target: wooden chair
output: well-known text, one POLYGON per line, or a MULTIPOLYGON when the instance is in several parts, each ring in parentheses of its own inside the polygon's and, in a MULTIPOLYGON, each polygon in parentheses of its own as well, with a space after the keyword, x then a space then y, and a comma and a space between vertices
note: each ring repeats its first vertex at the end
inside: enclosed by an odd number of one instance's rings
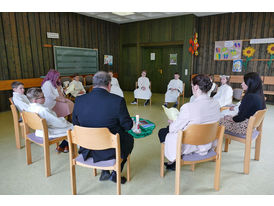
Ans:
POLYGON ((84 80, 85 84, 84 87, 86 91, 86 92, 90 92, 92 90, 92 86, 93 80, 92 82, 93 78, 93 75, 89 75, 85 76, 84 80))
MULTIPOLYGON (((120 156, 120 137, 118 133, 115 135, 111 133, 108 128, 90 128, 75 126, 73 130, 68 130, 67 134, 68 134, 70 163, 71 182, 72 190, 72 194, 75 195, 76 193, 76 179, 75 166, 77 165, 89 168, 93 168, 94 176, 98 175, 96 169, 109 170, 115 170, 117 174, 117 194, 120 195, 121 193, 121 162, 122 160, 120 156), (94 150, 102 150, 112 148, 114 148, 116 152, 116 159, 98 162, 94 163, 92 158, 88 158, 85 162, 82 155, 78 155, 77 148, 76 144, 87 149, 94 150)), ((127 180, 130 181, 130 156, 128 156, 127 161, 127 180)))
POLYGON ((20 114, 17 109, 12 100, 12 98, 9 98, 9 100, 11 104, 10 106, 13 118, 14 126, 15 136, 15 140, 17 149, 21 149, 20 136, 20 132, 21 134, 22 139, 24 137, 23 132, 23 124, 22 119, 20 122, 19 118, 20 114))
POLYGON ((180 108, 180 99, 182 96, 182 106, 184 104, 184 100, 185 90, 185 83, 183 83, 183 89, 182 94, 181 92, 177 99, 178 104, 177 107, 179 110, 180 108))
MULTIPOLYGON (((136 80, 135 89, 139 88, 138 87, 138 82, 136 80)), ((152 99, 150 97, 150 107, 151 105, 152 99)), ((149 87, 151 91, 151 82, 150 80, 150 84, 149 87)), ((138 99, 136 97, 137 101, 137 107, 138 105, 138 99)))
POLYGON ((256 139, 255 152, 255 160, 259 160, 260 154, 260 149, 262 134, 262 130, 263 122, 266 111, 266 108, 265 110, 261 110, 257 111, 254 115, 249 118, 248 124, 247 131, 245 135, 233 134, 232 132, 226 131, 224 136, 225 138, 225 147, 224 151, 228 153, 229 140, 234 140, 245 144, 244 166, 244 174, 249 174, 250 162, 251 145, 252 141, 256 139))
MULTIPOLYGON (((194 170, 195 164, 208 161, 212 161, 212 160, 216 161, 215 172, 214 186, 215 190, 219 190, 220 174, 221 157, 223 137, 224 133, 224 126, 218 126, 219 124, 217 121, 216 123, 208 124, 191 125, 184 131, 180 131, 178 134, 177 144, 176 159, 175 192, 178 195, 180 192, 180 173, 181 165, 191 165, 192 172, 194 170), (217 148, 216 146, 215 150, 210 150, 207 155, 203 156, 193 153, 195 154, 182 155, 182 144, 201 145, 210 143, 218 138, 217 148)), ((161 177, 164 177, 164 143, 162 143, 161 146, 160 174, 161 177)))
POLYGON ((30 143, 32 142, 44 148, 45 171, 46 178, 47 177, 51 175, 50 158, 49 146, 53 144, 58 144, 58 142, 67 139, 67 136, 60 137, 54 138, 49 138, 48 135, 48 129, 47 124, 45 119, 40 118, 38 114, 31 112, 22 111, 22 115, 24 128, 25 144, 26 150, 27 163, 28 165, 32 163, 31 151, 31 147, 30 143), (42 130, 43 132, 43 137, 39 137, 35 136, 35 133, 31 133, 29 132, 29 128, 33 129, 34 130, 42 130))

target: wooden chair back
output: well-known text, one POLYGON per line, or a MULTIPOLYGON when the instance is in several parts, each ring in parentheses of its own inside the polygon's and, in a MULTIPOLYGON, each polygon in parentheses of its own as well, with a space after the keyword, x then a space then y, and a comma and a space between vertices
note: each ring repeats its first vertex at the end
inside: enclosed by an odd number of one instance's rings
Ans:
POLYGON ((93 79, 93 76, 92 75, 89 75, 85 76, 85 85, 92 85, 93 80, 92 82, 93 79))
POLYGON ((200 145, 208 144, 209 143, 219 138, 217 135, 218 127, 219 123, 217 121, 216 123, 206 124, 197 124, 189 125, 187 129, 183 131, 180 131, 178 135, 182 135, 183 136, 182 141, 183 144, 200 145))
POLYGON ((10 97, 9 100, 10 104, 13 105, 14 105, 14 103, 12 99, 12 97, 10 97))
POLYGON ((102 150, 112 148, 116 148, 118 144, 119 140, 119 134, 114 135, 110 132, 108 128, 89 128, 78 126, 74 126, 73 131, 69 130, 68 133, 68 137, 71 138, 71 143, 79 145, 87 149, 94 150, 102 150))
POLYGON ((39 115, 33 112, 31 112, 23 111, 22 113, 22 117, 24 124, 25 124, 32 129, 37 130, 44 130, 46 129, 47 131, 47 127, 46 120, 39 117, 39 115))
POLYGON ((262 110, 257 111, 253 116, 254 118, 253 128, 256 128, 260 126, 264 119, 265 113, 266 113, 266 109, 262 110))

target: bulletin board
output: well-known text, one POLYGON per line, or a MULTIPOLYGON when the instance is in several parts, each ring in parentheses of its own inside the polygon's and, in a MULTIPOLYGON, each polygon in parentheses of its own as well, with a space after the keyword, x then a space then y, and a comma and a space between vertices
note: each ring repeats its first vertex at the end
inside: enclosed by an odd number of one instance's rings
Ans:
POLYGON ((214 56, 214 60, 232 60, 241 59, 242 47, 242 40, 233 40, 231 41, 215 41, 215 47, 214 56))

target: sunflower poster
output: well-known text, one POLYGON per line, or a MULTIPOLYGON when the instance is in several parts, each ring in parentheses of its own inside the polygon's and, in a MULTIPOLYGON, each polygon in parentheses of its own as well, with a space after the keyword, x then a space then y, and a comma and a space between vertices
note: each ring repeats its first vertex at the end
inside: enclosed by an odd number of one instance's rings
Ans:
POLYGON ((241 59, 242 45, 242 40, 234 40, 232 41, 215 41, 215 47, 214 56, 214 60, 232 60, 241 59))

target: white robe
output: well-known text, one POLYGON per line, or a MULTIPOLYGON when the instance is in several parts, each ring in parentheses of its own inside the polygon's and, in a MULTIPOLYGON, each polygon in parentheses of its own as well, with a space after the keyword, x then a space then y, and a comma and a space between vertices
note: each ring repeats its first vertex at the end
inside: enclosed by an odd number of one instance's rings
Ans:
POLYGON ((118 80, 116 78, 112 77, 111 80, 111 88, 110 93, 112 93, 122 97, 124 97, 123 92, 120 87, 119 84, 118 80))
POLYGON ((241 101, 239 102, 235 105, 234 106, 234 110, 232 111, 229 109, 223 110, 221 113, 221 118, 222 118, 227 115, 232 116, 233 116, 237 115, 239 111, 239 107, 241 103, 241 101))
POLYGON ((134 98, 139 99, 145 99, 147 100, 151 98, 152 94, 149 87, 150 86, 150 82, 148 78, 146 77, 139 77, 138 80, 138 88, 134 90, 134 98), (142 90, 141 87, 145 87, 145 90, 142 90))
POLYGON ((56 102, 56 100, 55 100, 59 95, 57 88, 56 88, 52 85, 51 81, 46 81, 41 88, 43 92, 45 97, 45 101, 44 106, 49 107, 47 108, 51 109, 55 106, 56 102))
MULTIPOLYGON (((213 123, 219 121, 220 117, 220 107, 219 103, 211 98, 205 94, 195 98, 194 102, 185 104, 181 107, 179 115, 175 121, 170 124, 169 128, 169 132, 166 137, 165 142, 165 155, 168 160, 173 162, 176 158, 176 149, 178 134, 178 130, 185 130, 189 125, 194 124, 202 124, 213 123)), ((211 142, 211 143, 195 146, 197 145, 182 144, 182 154, 188 154, 193 152, 202 155, 206 155, 211 148, 216 146, 216 142, 211 142)))
MULTIPOLYGON (((50 109, 40 104, 36 103, 30 103, 29 108, 28 106, 28 111, 37 113, 40 117, 46 120, 48 128, 49 138, 53 138, 65 136, 67 135, 67 130, 72 129, 73 129, 73 125, 67 121, 64 117, 57 117, 56 113, 50 109)), ((42 130, 36 130, 35 133, 36 136, 43 137, 43 133, 42 130)))
POLYGON ((80 96, 86 93, 86 91, 83 86, 81 81, 79 81, 73 80, 69 85, 69 87, 67 88, 65 93, 67 94, 71 93, 71 95, 75 97, 80 96), (81 91, 85 92, 83 94, 79 94, 80 91, 81 93, 81 91))
POLYGON ((232 104, 233 92, 232 87, 226 84, 219 87, 217 92, 213 97, 214 99, 218 101, 221 107, 228 105, 231 105, 232 104))
POLYGON ((30 103, 26 95, 17 93, 18 92, 13 92, 13 96, 12 98, 13 102, 18 110, 20 111, 18 112, 22 112, 24 110, 26 111, 29 106, 30 103))
MULTIPOLYGON (((207 92, 207 94, 210 98, 212 92, 212 90, 213 92, 216 86, 217 85, 213 82, 211 89, 207 92)), ((195 100, 195 96, 193 94, 190 98, 190 102, 193 102, 195 100)))
POLYGON ((174 79, 170 81, 167 87, 167 91, 165 95, 165 102, 177 102, 177 99, 181 92, 182 94, 183 90, 183 83, 180 79, 176 80, 174 79), (174 88, 178 90, 171 90, 172 88, 174 89, 174 88))

